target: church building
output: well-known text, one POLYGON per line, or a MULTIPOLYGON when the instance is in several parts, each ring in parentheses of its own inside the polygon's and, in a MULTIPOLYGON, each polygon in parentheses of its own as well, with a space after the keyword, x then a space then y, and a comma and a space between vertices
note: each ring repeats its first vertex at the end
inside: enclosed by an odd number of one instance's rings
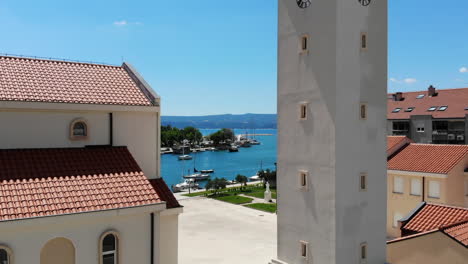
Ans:
POLYGON ((45 59, 1 56, 0 64, 0 264, 36 263, 45 264, 72 264, 79 263, 120 264, 131 263, 176 264, 178 251, 178 216, 183 210, 160 176, 160 98, 131 65, 124 63, 120 66, 116 66, 45 59))

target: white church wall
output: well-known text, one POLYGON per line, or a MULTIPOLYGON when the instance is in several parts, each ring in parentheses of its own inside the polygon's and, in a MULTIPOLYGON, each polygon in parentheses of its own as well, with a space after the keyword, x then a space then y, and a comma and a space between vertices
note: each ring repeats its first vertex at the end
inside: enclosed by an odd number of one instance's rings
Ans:
MULTIPOLYGON (((0 119, 2 123, 2 129, 0 129, 0 149, 27 148, 52 148, 83 147, 87 145, 104 145, 109 144, 109 112, 103 111, 78 111, 58 109, 39 110, 17 109, 0 109, 0 119), (77 118, 85 120, 88 126, 88 137, 83 140, 70 140, 70 123, 77 118)), ((130 151, 148 178, 154 178, 159 177, 159 139, 159 112, 155 111, 141 112, 129 112, 113 111, 113 146, 127 146, 130 151)))
POLYGON ((151 246, 150 239, 150 211, 163 209, 166 205, 159 205, 125 209, 51 217, 4 222, 0 223, 0 244, 8 246, 13 252, 15 263, 38 263, 42 247, 51 239, 63 237, 71 241, 75 247, 76 259, 76 264, 99 263, 99 243, 101 235, 108 231, 116 231, 119 237, 120 263, 150 263, 150 250, 151 246))

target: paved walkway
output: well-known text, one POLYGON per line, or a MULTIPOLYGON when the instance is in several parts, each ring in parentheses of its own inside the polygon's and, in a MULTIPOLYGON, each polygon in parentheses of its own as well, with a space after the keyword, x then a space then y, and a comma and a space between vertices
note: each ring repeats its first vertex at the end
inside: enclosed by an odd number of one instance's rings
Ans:
POLYGON ((179 222, 179 264, 212 264, 267 263, 276 256, 276 214, 268 213, 203 197, 179 200, 184 207, 184 213, 180 215, 179 222))

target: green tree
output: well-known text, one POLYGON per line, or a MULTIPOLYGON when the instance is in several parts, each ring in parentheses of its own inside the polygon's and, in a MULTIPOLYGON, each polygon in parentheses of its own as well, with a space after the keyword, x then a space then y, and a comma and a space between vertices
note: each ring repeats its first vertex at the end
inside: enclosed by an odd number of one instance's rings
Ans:
POLYGON ((210 179, 209 179, 205 186, 206 190, 212 190, 214 191, 214 195, 217 195, 219 190, 222 189, 226 188, 227 184, 227 180, 224 178, 216 178, 212 180, 210 179))
POLYGON ((212 140, 215 146, 219 145, 222 142, 227 142, 234 141, 235 136, 233 130, 231 129, 224 128, 208 136, 210 140, 212 140))
POLYGON ((247 184, 248 178, 246 176, 238 174, 235 179, 237 182, 241 183, 241 189, 242 191, 242 186, 246 186, 247 184))
POLYGON ((189 126, 190 127, 185 127, 182 131, 181 129, 181 134, 183 138, 189 140, 192 144, 197 143, 197 144, 201 142, 203 138, 203 136, 201 132, 197 129, 193 127, 189 126))
POLYGON ((267 170, 262 170, 258 171, 257 175, 263 180, 264 186, 268 181, 271 185, 271 183, 276 183, 276 177, 277 173, 276 170, 275 170, 265 169, 267 170))
POLYGON ((202 133, 197 129, 193 127, 187 127, 181 130, 177 128, 170 125, 165 126, 161 126, 161 142, 162 146, 167 147, 172 147, 176 144, 180 144, 184 139, 188 140, 193 144, 201 142, 203 138, 202 133))

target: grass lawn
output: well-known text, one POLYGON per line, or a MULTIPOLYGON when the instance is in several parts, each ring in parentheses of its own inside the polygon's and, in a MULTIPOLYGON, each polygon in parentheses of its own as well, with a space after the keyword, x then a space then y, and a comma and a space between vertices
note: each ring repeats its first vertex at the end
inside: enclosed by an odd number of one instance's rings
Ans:
POLYGON ((253 199, 245 197, 235 195, 221 194, 220 195, 214 196, 211 197, 211 198, 222 201, 228 202, 234 204, 243 204, 252 202, 253 199))
MULTIPOLYGON (((229 187, 225 189, 220 190, 220 192, 225 193, 233 193, 231 194, 238 193, 245 193, 247 196, 247 193, 255 192, 263 190, 264 193, 264 189, 261 187, 253 185, 247 187, 243 187, 243 191, 240 191, 240 187, 229 187)), ((200 196, 209 195, 213 193, 213 191, 202 191, 200 192, 194 192, 190 194, 186 193, 181 196, 193 197, 200 196)), ((276 198, 276 191, 272 189, 272 192, 275 197, 272 198, 276 198)))
MULTIPOLYGON (((263 189, 255 190, 251 191, 253 192, 248 192, 242 193, 245 195, 262 199, 264 198, 264 195, 265 189, 261 188, 263 189)), ((277 198, 276 190, 271 190, 273 200, 277 198)))
POLYGON ((244 205, 244 206, 255 209, 267 212, 272 213, 276 212, 277 207, 276 203, 252 203, 254 204, 250 204, 244 205))

